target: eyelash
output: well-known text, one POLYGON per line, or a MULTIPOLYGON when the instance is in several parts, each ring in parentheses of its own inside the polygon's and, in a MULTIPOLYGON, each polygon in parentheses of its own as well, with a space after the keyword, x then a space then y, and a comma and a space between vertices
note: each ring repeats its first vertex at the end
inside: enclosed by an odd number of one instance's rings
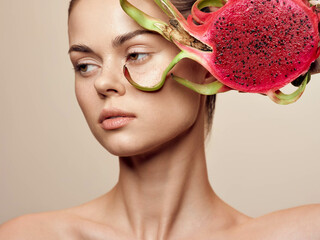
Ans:
POLYGON ((133 53, 129 53, 126 57, 126 61, 132 62, 138 64, 146 60, 146 58, 150 57, 149 56, 149 53, 141 52, 131 52, 133 53), (143 59, 139 59, 135 60, 129 59, 129 58, 134 55, 145 55, 145 56, 141 58, 143 59))
POLYGON ((86 71, 84 72, 80 70, 83 68, 89 68, 87 67, 91 66, 95 67, 96 65, 88 63, 80 63, 82 64, 77 64, 74 68, 75 73, 78 73, 84 77, 87 77, 91 75, 89 74, 95 70, 95 69, 88 71, 88 69, 86 69, 86 71))

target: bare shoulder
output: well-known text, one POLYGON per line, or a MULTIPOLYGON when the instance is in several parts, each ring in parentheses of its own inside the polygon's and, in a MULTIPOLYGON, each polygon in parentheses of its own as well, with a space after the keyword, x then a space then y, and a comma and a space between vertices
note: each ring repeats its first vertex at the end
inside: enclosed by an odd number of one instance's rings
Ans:
MULTIPOLYGON (((114 239, 120 239, 118 233, 110 226, 97 217, 101 215, 101 208, 96 209, 96 200, 82 205, 57 211, 32 214, 25 215, 11 220, 0 226, 0 240, 74 240, 93 239, 97 240, 114 239)), ((128 238, 120 238, 123 239, 130 239, 128 238)))
POLYGON ((265 220, 271 223, 276 222, 286 230, 289 232, 290 230, 294 232, 303 236, 311 236, 307 239, 314 240, 312 239, 320 240, 320 204, 314 204, 312 205, 306 205, 279 211, 269 214, 265 216, 265 220))
MULTIPOLYGON (((246 235, 245 232, 260 239, 269 240, 284 240, 282 239, 291 240, 301 239, 312 240, 320 240, 320 204, 314 204, 312 205, 307 205, 283 210, 274 212, 251 220, 246 223, 242 228, 243 235, 246 235)), ((248 237, 247 240, 252 238, 248 237)))
POLYGON ((40 213, 24 215, 13 219, 1 225, 0 226, 0 240, 26 240, 33 239, 31 240, 44 239, 48 240, 59 239, 75 239, 70 237, 73 235, 72 228, 69 223, 71 216, 61 212, 49 212, 45 213, 40 213))

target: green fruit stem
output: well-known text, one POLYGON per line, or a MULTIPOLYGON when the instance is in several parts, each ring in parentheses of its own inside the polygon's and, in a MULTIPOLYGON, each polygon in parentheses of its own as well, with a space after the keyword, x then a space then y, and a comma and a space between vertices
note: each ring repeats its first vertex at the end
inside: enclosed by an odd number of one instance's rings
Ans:
POLYGON ((127 1, 128 0, 120 0, 120 4, 123 10, 133 19, 142 27, 145 29, 156 32, 160 34, 168 40, 170 41, 169 37, 168 36, 164 30, 169 29, 170 29, 169 25, 162 21, 154 18, 145 13, 138 9, 127 1))
POLYGON ((290 104, 295 102, 300 98, 304 91, 308 81, 310 80, 310 72, 308 72, 305 77, 302 83, 295 92, 294 92, 290 94, 284 94, 281 90, 273 91, 269 91, 267 94, 274 102, 278 104, 285 105, 290 104))

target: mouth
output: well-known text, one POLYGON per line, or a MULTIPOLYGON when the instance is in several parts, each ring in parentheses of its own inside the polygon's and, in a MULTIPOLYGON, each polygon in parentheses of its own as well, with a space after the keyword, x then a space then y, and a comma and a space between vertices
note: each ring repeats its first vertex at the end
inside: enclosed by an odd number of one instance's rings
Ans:
POLYGON ((132 113, 121 110, 119 109, 111 108, 109 109, 103 109, 99 117, 99 122, 102 128, 106 130, 111 130, 120 128, 126 126, 130 122, 136 118, 136 116, 132 113))
POLYGON ((100 116, 99 117, 99 123, 101 123, 105 120, 109 119, 126 118, 135 118, 136 116, 132 113, 122 110, 115 108, 104 108, 101 112, 100 116))

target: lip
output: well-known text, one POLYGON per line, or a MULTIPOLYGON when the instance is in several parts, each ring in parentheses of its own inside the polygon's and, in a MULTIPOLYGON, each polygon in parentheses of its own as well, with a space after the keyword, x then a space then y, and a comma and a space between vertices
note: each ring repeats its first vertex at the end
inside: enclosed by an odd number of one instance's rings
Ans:
POLYGON ((130 122, 135 119, 136 116, 132 113, 124 111, 119 109, 114 108, 111 108, 107 109, 103 109, 99 117, 99 122, 102 128, 106 130, 111 130, 120 128, 125 126, 130 122))

